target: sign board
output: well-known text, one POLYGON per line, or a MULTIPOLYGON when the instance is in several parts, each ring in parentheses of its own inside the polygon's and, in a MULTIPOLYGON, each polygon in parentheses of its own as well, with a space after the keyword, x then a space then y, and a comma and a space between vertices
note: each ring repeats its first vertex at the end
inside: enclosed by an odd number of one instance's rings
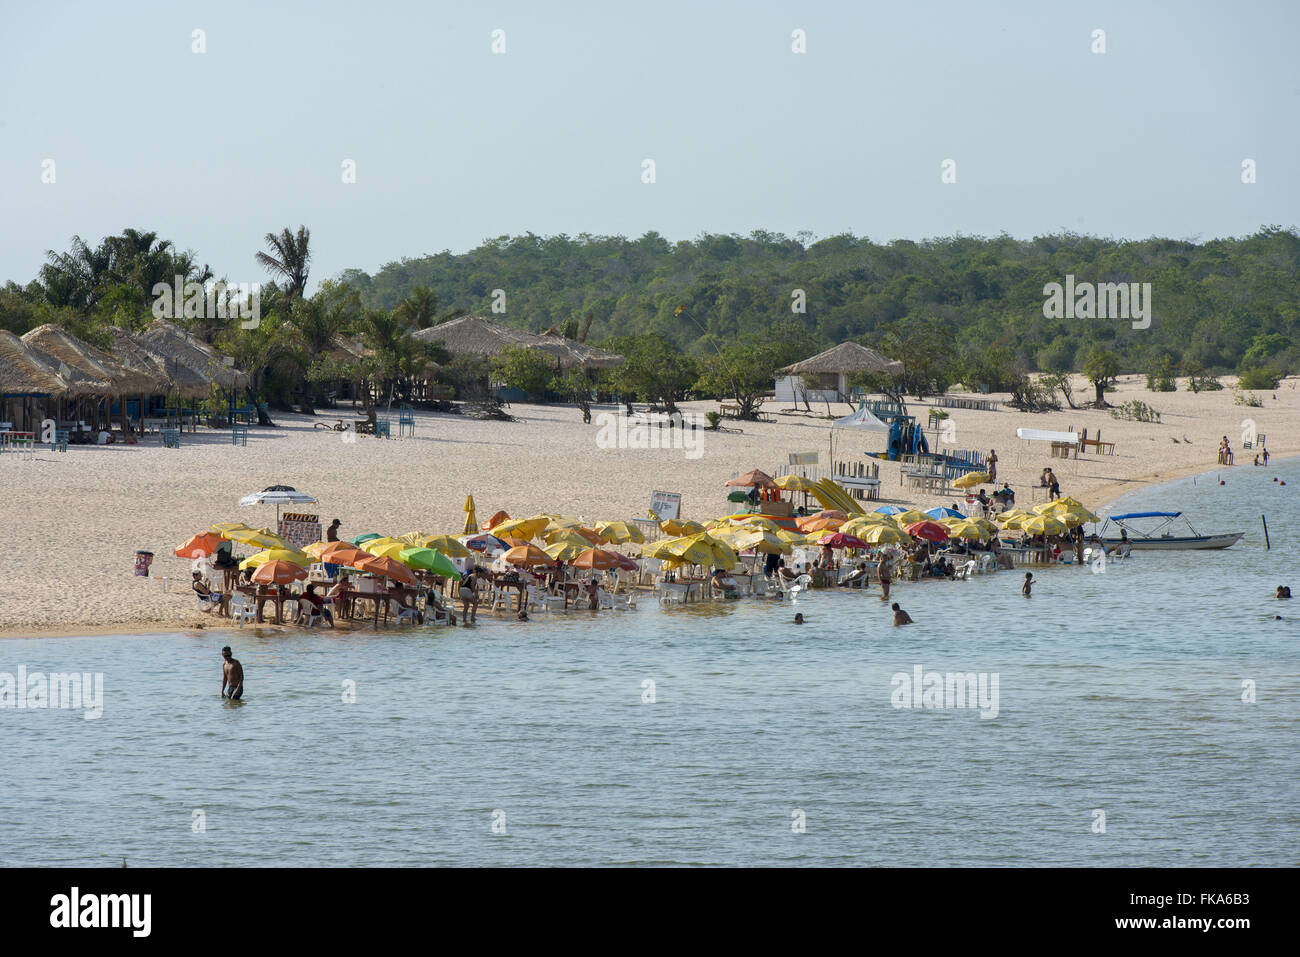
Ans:
POLYGON ((661 491, 653 491, 651 500, 650 509, 658 515, 661 520, 678 519, 680 515, 681 494, 661 491))
POLYGON ((807 452, 803 453, 789 453, 789 465, 793 466, 804 465, 816 465, 819 461, 819 452, 807 452))
POLYGON ((301 549, 322 539, 322 533, 321 526, 316 515, 302 514, 286 514, 280 520, 278 530, 279 535, 301 549))

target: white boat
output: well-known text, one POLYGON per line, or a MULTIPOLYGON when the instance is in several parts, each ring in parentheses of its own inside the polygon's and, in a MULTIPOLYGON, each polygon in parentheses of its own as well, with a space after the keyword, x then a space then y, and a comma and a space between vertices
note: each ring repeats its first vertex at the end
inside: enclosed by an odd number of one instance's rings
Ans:
POLYGON ((1200 535, 1180 512, 1159 512, 1151 511, 1108 516, 1098 534, 1107 546, 1119 544, 1124 539, 1116 534, 1106 535, 1107 528, 1113 523, 1120 529, 1128 533, 1127 542, 1136 550, 1220 549, 1230 547, 1243 537, 1244 533, 1237 532, 1208 535, 1200 535), (1165 520, 1153 529, 1144 529, 1132 526, 1127 522, 1148 518, 1165 520), (1175 535, 1169 529, 1179 517, 1191 535, 1175 535))

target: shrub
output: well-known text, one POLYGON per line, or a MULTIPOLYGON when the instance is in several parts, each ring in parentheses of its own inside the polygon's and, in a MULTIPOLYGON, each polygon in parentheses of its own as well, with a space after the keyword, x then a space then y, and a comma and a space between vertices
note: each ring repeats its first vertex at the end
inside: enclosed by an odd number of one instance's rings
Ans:
POLYGON ((1240 374, 1237 386, 1241 389, 1252 389, 1269 390, 1276 389, 1281 375, 1275 370, 1269 367, 1260 366, 1244 369, 1240 374))

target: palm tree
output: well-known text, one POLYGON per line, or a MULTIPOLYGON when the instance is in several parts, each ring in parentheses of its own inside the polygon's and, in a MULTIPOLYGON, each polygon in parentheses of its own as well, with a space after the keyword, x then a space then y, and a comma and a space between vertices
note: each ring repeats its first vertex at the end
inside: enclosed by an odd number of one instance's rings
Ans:
POLYGON ((415 329, 424 329, 467 314, 465 309, 454 309, 439 315, 440 305, 439 298, 430 287, 422 285, 413 288, 410 293, 399 301, 394 311, 395 315, 415 329))
POLYGON ((286 226, 279 235, 272 233, 266 234, 265 241, 273 255, 259 251, 256 255, 257 261, 271 274, 283 277, 288 282, 288 292, 291 297, 301 297, 304 292, 309 270, 310 253, 309 248, 309 230, 304 226, 300 226, 295 236, 286 226))

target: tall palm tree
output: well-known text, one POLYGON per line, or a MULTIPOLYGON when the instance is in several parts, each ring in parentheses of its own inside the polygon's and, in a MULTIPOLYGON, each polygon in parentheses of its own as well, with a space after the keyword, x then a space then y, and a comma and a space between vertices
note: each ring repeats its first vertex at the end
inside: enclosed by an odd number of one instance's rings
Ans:
POLYGON ((269 272, 286 280, 290 297, 301 297, 304 292, 309 270, 310 253, 309 248, 309 230, 301 225, 295 235, 286 226, 279 235, 272 233, 266 234, 265 241, 272 254, 258 251, 256 260, 269 272))
POLYGON ((413 288, 408 295, 400 300, 394 310, 395 315, 415 329, 422 329, 445 322, 466 314, 465 309, 454 309, 439 315, 440 305, 439 298, 430 287, 422 285, 413 288))

